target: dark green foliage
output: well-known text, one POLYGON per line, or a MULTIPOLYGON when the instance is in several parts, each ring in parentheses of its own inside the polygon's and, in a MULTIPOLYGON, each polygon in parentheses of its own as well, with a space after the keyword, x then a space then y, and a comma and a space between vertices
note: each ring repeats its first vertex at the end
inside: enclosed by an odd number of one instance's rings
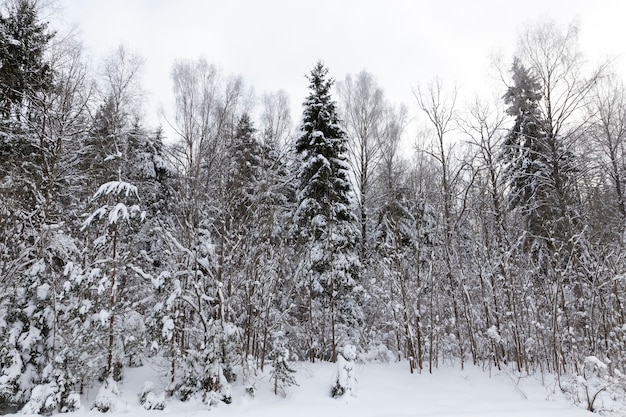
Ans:
POLYGON ((333 398, 337 398, 341 397, 345 394, 346 390, 347 389, 343 386, 337 381, 331 388, 331 397, 333 398))
POLYGON ((229 220, 233 225, 242 224, 251 217, 256 207, 251 206, 258 206, 257 195, 263 179, 264 161, 266 157, 267 149, 263 147, 254 136, 256 131, 248 114, 243 114, 239 121, 230 151, 230 163, 226 186, 227 197, 229 204, 229 220))
POLYGON ((519 60, 515 58, 512 69, 513 84, 504 96, 505 103, 509 105, 507 113, 515 118, 515 124, 508 134, 504 143, 504 156, 510 164, 508 170, 509 182, 511 186, 512 205, 524 207, 531 210, 538 186, 537 175, 545 164, 546 150, 546 133, 543 129, 539 104, 541 97, 541 86, 532 73, 523 66, 519 60))
POLYGON ((295 222, 302 229, 299 238, 312 238, 319 239, 324 232, 322 223, 311 226, 311 220, 320 214, 329 221, 348 222, 355 221, 355 215, 350 209, 349 195, 351 188, 348 177, 349 169, 346 156, 347 146, 346 134, 340 126, 335 102, 332 100, 330 90, 335 80, 328 78, 328 69, 320 62, 314 68, 308 78, 310 83, 309 87, 310 93, 304 104, 303 121, 300 137, 296 141, 296 152, 300 155, 301 165, 299 170, 298 205, 295 222), (314 230, 306 230, 305 224, 314 230))
POLYGON ((542 97, 540 92, 542 87, 536 77, 516 59, 512 65, 513 83, 504 96, 505 103, 509 105, 507 113, 515 118, 515 123, 505 140, 503 152, 508 165, 507 175, 511 190, 511 201, 514 206, 520 208, 527 221, 529 231, 535 236, 546 239, 556 238, 567 240, 571 235, 571 227, 577 220, 577 215, 573 208, 575 201, 574 196, 574 176, 576 172, 574 156, 567 147, 564 138, 553 136, 548 128, 549 121, 544 119, 540 108, 542 97))
POLYGON ((297 207, 294 216, 295 239, 299 243, 310 247, 313 252, 311 269, 316 277, 316 287, 321 286, 327 294, 336 290, 343 292, 355 286, 358 272, 358 258, 354 257, 358 234, 356 230, 356 217, 352 209, 350 197, 349 167, 346 157, 346 136, 339 123, 336 107, 336 103, 332 100, 330 90, 334 81, 328 77, 328 70, 319 62, 308 77, 310 94, 304 104, 303 123, 300 136, 296 142, 296 151, 299 157, 297 200, 297 207))
POLYGON ((39 2, 33 0, 17 0, 9 3, 10 7, 4 15, 0 13, 0 112, 3 118, 7 119, 13 116, 20 120, 23 108, 30 96, 38 92, 46 90, 51 84, 52 76, 52 69, 44 58, 44 53, 48 43, 54 35, 48 31, 48 24, 39 20, 37 7, 39 2))
POLYGON ((355 331, 363 315, 356 300, 358 295, 360 265, 357 246, 359 241, 358 225, 350 195, 353 190, 349 181, 349 166, 346 156, 347 138, 339 123, 336 106, 331 96, 332 79, 328 77, 328 71, 320 61, 313 69, 309 77, 309 95, 304 103, 302 128, 295 145, 297 156, 297 177, 296 206, 293 218, 292 235, 300 253, 305 254, 299 261, 299 268, 302 278, 298 285, 302 302, 303 319, 316 329, 309 329, 307 337, 301 340, 308 340, 307 355, 311 358, 320 357, 332 360, 335 355, 336 337, 355 331), (330 335, 313 336, 322 332, 323 322, 330 323, 330 335))

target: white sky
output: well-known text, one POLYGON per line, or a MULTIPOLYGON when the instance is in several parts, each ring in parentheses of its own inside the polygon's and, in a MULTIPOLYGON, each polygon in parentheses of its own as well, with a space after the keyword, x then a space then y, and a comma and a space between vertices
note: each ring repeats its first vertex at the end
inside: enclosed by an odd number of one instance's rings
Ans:
POLYGON ((580 24, 580 43, 587 57, 594 62, 604 57, 624 55, 617 68, 624 74, 626 55, 626 2, 621 0, 531 0, 513 1, 491 0, 450 0, 428 1, 406 0, 71 0, 59 0, 65 20, 77 26, 85 46, 95 62, 120 44, 137 51, 147 60, 142 85, 148 93, 146 121, 150 124, 158 124, 158 109, 162 106, 171 113, 171 84, 169 76, 174 59, 204 57, 227 72, 242 75, 246 84, 253 87, 258 95, 266 91, 287 90, 292 103, 294 122, 300 119, 300 105, 308 91, 305 76, 319 59, 326 63, 334 79, 341 80, 347 74, 365 69, 374 74, 390 101, 406 103, 412 116, 417 113, 411 87, 438 77, 451 84, 456 82, 467 97, 484 88, 491 75, 490 56, 500 50, 504 51, 506 62, 510 62, 518 33, 529 22, 548 17, 565 26, 575 18, 580 24))

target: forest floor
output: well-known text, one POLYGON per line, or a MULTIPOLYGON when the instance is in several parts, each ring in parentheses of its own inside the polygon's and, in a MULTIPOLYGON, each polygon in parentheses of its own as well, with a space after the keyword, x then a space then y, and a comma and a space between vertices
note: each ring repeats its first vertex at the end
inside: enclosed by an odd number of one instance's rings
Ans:
MULTIPOLYGON (((541 381, 541 376, 514 376, 511 372, 468 366, 463 370, 458 366, 441 366, 431 374, 426 371, 410 374, 407 362, 380 364, 356 364, 354 370, 356 381, 355 393, 336 399, 330 397, 330 388, 336 377, 337 365, 330 363, 306 363, 298 362, 293 364, 298 385, 289 387, 285 397, 274 395, 269 372, 256 378, 254 398, 245 392, 243 384, 235 382, 232 387, 232 404, 221 403, 210 409, 198 399, 185 402, 169 399, 165 411, 145 411, 140 404, 138 397, 146 380, 154 382, 156 394, 162 391, 163 381, 155 367, 148 365, 126 371, 124 382, 120 386, 121 392, 114 411, 107 413, 110 417, 118 415, 184 417, 208 415, 218 417, 268 416, 277 417, 332 417, 336 416, 387 417, 429 416, 446 417, 466 416, 547 417, 564 416, 573 417, 594 416, 590 412, 573 406, 549 377, 541 381)), ((98 390, 94 389, 82 397, 83 409, 66 415, 76 417, 102 415, 97 410, 90 410, 98 390)))

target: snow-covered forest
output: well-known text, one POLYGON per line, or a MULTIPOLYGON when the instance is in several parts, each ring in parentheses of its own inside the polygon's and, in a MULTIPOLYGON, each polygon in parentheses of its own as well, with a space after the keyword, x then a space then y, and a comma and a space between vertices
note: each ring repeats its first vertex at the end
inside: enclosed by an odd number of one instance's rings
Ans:
POLYGON ((284 90, 254 98, 246 81, 201 58, 172 62, 171 76, 175 113, 167 130, 143 122, 139 80, 144 60, 121 45, 93 70, 75 37, 59 36, 41 14, 37 0, 5 0, 0 13, 0 412, 61 413, 80 408, 80 393, 100 387, 94 407, 107 412, 128 370, 152 360, 168 382, 162 397, 148 387, 141 397, 147 408, 160 408, 168 398, 201 398, 209 405, 232 402, 231 384, 238 380, 252 396, 257 373, 270 369, 275 394, 284 394, 297 383, 293 361, 342 362, 333 393, 339 397, 350 390, 354 359, 382 362, 407 361, 406 373, 435 373, 445 364, 489 366, 522 374, 552 374, 574 402, 593 411, 597 393, 625 402, 626 328, 626 88, 608 64, 589 64, 578 47, 576 27, 544 23, 529 26, 521 33, 516 54, 500 69, 502 82, 493 99, 461 103, 455 87, 440 79, 418 85, 408 106, 388 101, 374 74, 365 71, 336 78, 323 62, 310 63, 307 96, 290 98, 303 103, 301 113, 293 116, 284 90), (407 137, 407 122, 416 114, 422 122, 417 139, 407 137))

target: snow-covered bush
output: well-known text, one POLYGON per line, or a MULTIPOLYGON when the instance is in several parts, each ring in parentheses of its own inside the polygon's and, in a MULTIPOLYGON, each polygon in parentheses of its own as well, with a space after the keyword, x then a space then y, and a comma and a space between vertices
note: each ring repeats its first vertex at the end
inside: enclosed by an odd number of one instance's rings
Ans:
POLYGON ((0 347, 0 411, 9 410, 13 407, 23 404, 22 399, 22 393, 23 389, 20 381, 22 373, 23 362, 20 354, 12 345, 12 341, 8 343, 3 343, 0 347))
POLYGON ((355 395, 356 387, 356 380, 354 376, 354 362, 356 358, 356 349, 354 345, 349 344, 344 346, 337 359, 337 375, 336 380, 331 389, 331 397, 336 398, 341 397, 347 393, 353 396, 355 395))
POLYGON ((63 364, 60 360, 60 355, 54 363, 60 367, 50 365, 46 366, 41 373, 41 378, 39 378, 30 391, 30 396, 21 411, 23 414, 37 414, 50 415, 57 411, 64 412, 76 411, 81 407, 79 395, 72 391, 75 382, 70 376, 67 369, 62 369, 63 364))
POLYGON ((584 359, 581 374, 563 378, 561 385, 562 390, 569 396, 576 405, 593 412, 613 412, 623 416, 626 411, 625 401, 626 397, 626 376, 616 369, 611 372, 607 364, 594 356, 589 356, 584 359))
POLYGON ((154 393, 154 384, 149 381, 145 383, 143 388, 139 396, 140 403, 144 409, 149 410, 164 410, 166 405, 165 396, 165 392, 158 395, 154 393))
POLYGON ((242 366, 242 371, 244 388, 246 393, 252 397, 254 397, 256 392, 257 370, 255 359, 252 355, 248 355, 248 357, 243 361, 242 366))
POLYGON ((201 395, 203 400, 210 407, 215 406, 222 402, 230 404, 232 400, 230 386, 223 373, 222 367, 218 359, 218 355, 211 349, 207 348, 202 351, 193 351, 189 352, 183 364, 183 374, 173 390, 180 400, 186 401, 197 395, 201 395))
POLYGON ((61 399, 61 394, 58 386, 54 383, 38 384, 32 389, 30 398, 21 411, 24 414, 37 414, 50 415, 60 405, 61 399))
POLYGON ((370 347, 366 352, 359 354, 359 362, 370 363, 386 363, 393 362, 395 359, 394 353, 387 347, 384 344, 380 343, 370 347))
POLYGON ((75 392, 71 392, 65 399, 62 404, 60 411, 63 413, 72 412, 77 411, 82 408, 79 394, 75 392))
POLYGON ((121 325, 123 333, 122 334, 124 355, 127 365, 133 367, 138 367, 143 365, 142 355, 146 347, 146 328, 143 316, 138 312, 133 310, 131 311, 125 312, 123 322, 121 325))
POLYGON ((93 408, 101 412, 115 411, 118 400, 119 394, 119 389, 116 381, 111 377, 110 377, 105 380, 103 384, 100 388, 96 397, 93 408))

